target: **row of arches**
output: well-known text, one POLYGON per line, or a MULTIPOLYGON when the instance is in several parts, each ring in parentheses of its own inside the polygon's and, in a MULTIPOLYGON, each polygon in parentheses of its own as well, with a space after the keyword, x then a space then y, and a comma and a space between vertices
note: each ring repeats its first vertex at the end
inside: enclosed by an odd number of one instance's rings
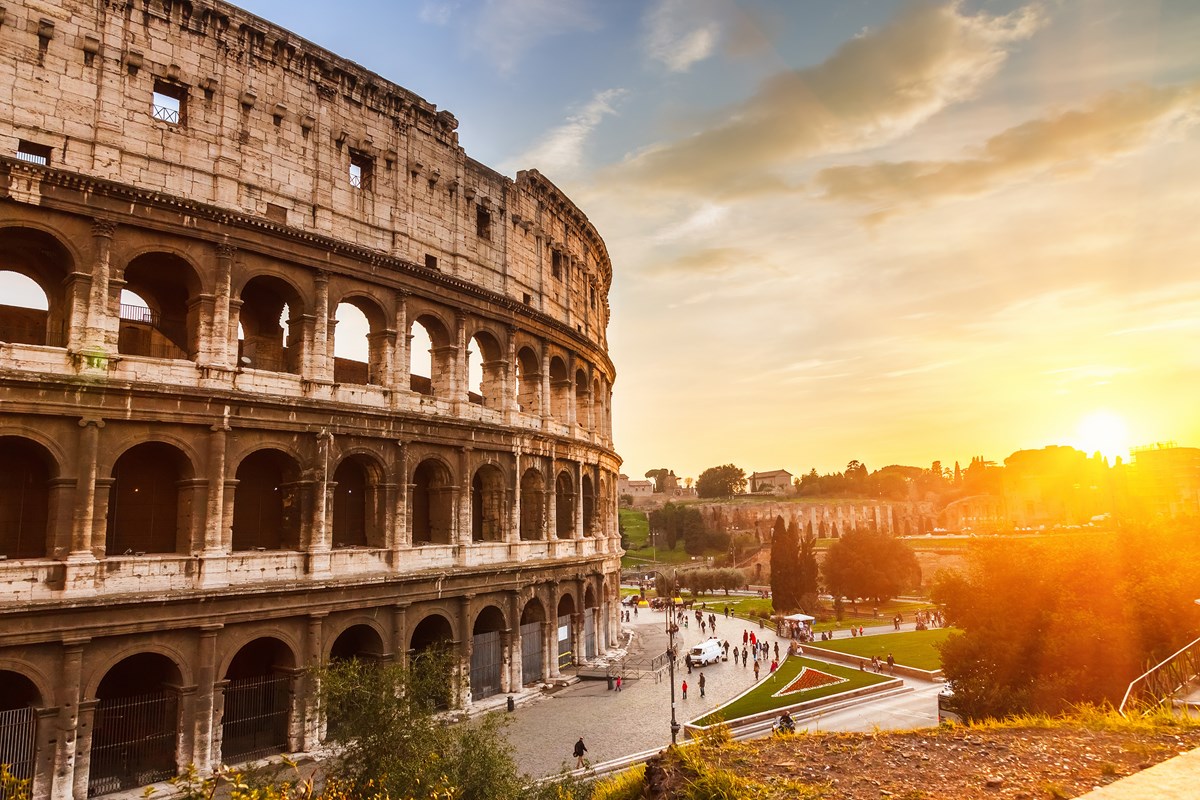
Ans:
MULTIPOLYGON (((234 476, 232 514, 228 546, 232 551, 305 549, 305 528, 316 524, 314 496, 325 492, 330 547, 390 547, 402 527, 411 545, 510 541, 604 535, 597 494, 607 497, 609 484, 585 467, 578 476, 571 470, 559 469, 551 486, 538 466, 525 466, 514 491, 514 479, 495 462, 477 466, 462 487, 447 461, 432 455, 419 460, 400 488, 390 482, 388 465, 367 453, 351 453, 332 464, 324 481, 308 476, 297 455, 269 447, 252 451, 231 467, 234 476), (398 495, 407 499, 407 519, 388 521, 398 495), (460 492, 469 494, 468 520, 458 520, 460 492), (519 503, 519 515, 513 514, 513 502, 519 503), (548 519, 551 504, 555 510, 554 519, 548 519)), ((189 456, 179 446, 161 441, 135 443, 114 459, 110 474, 96 481, 106 494, 104 552, 110 556, 192 552, 202 545, 202 519, 209 482, 199 477, 189 456)), ((74 488, 62 476, 60 464, 43 444, 21 436, 0 436, 0 554, 8 558, 44 558, 53 551, 59 525, 70 521, 61 504, 74 488)))
POLYGON ((113 345, 119 354, 167 359, 178 359, 295 374, 342 383, 384 386, 502 411, 512 409, 609 436, 611 386, 607 376, 587 362, 491 320, 462 312, 455 314, 431 301, 401 295, 389 305, 380 301, 377 288, 370 291, 345 280, 306 273, 307 290, 287 271, 262 271, 233 279, 232 255, 212 256, 219 268, 200 270, 194 253, 160 249, 134 253, 105 280, 120 287, 118 308, 113 309, 109 295, 88 287, 73 288, 79 260, 56 235, 29 227, 0 227, 0 341, 59 347, 82 346, 90 336, 94 346, 113 345))
MULTIPOLYGON (((336 723, 322 729, 314 682, 308 679, 298 642, 289 637, 266 634, 232 646, 227 656, 215 656, 212 670, 188 658, 175 643, 126 648, 80 683, 79 753, 74 785, 93 797, 171 778, 187 765, 235 764, 308 747, 327 737, 336 738, 336 723), (209 731, 208 738, 192 741, 191 731, 209 731), (211 716, 212 725, 198 725, 198 718, 211 716), (204 685, 202 675, 212 675, 212 682, 204 685)), ((438 647, 452 653, 451 668, 435 701, 447 709, 541 681, 569 663, 596 656, 603 641, 595 635, 602 623, 596 590, 588 581, 578 603, 573 592, 563 593, 552 608, 536 595, 515 606, 484 604, 459 629, 448 615, 436 611, 424 614, 402 641, 375 623, 349 619, 333 637, 317 634, 323 662, 357 659, 371 664, 401 658, 416 659, 438 647), (556 633, 565 626, 573 630, 568 647, 582 649, 565 660, 556 633)), ((72 712, 72 686, 53 685, 50 678, 0 656, 0 756, 18 778, 33 780, 35 796, 48 795, 56 712, 72 712)))

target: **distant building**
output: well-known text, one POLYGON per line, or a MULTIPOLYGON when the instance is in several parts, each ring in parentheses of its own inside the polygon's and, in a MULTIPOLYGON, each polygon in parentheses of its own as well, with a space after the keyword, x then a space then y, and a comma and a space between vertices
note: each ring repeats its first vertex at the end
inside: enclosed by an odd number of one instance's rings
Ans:
POLYGON ((754 472, 747 479, 749 487, 751 493, 768 490, 775 494, 782 494, 793 486, 793 477, 791 473, 782 469, 763 472, 754 472))
POLYGON ((1051 527, 1057 525, 1081 525, 1090 521, 1093 516, 1112 511, 1107 478, 1108 466, 1100 456, 1089 457, 1075 448, 1064 446, 1049 446, 1038 450, 1017 451, 1005 459, 1004 496, 1009 519, 1017 527, 1051 527))
POLYGON ((1130 483, 1129 487, 1141 512, 1151 517, 1175 517, 1193 515, 1200 515, 1200 448, 1175 446, 1172 442, 1134 450, 1130 483))
POLYGON ((647 480, 630 480, 628 476, 621 473, 618 477, 618 495, 629 495, 635 497, 649 497, 653 495, 654 491, 654 485, 653 481, 647 480))

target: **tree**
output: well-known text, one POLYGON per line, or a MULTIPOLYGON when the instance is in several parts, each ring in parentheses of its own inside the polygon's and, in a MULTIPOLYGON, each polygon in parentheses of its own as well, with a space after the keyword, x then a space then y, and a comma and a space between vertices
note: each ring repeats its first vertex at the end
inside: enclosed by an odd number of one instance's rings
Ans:
POLYGON ((854 598, 872 598, 877 602, 894 597, 905 589, 917 586, 920 582, 920 568, 912 549, 904 542, 887 533, 868 530, 846 531, 828 550, 823 566, 826 586, 833 595, 854 598))
POLYGON ((793 612, 798 606, 797 582, 799 577, 799 546, 797 530, 795 522, 785 526, 782 516, 777 516, 773 527, 770 558, 771 589, 774 611, 781 613, 793 612))
POLYGON ((654 481, 655 486, 654 493, 661 493, 665 491, 665 484, 667 476, 674 473, 666 468, 651 469, 645 473, 645 477, 654 481))
POLYGON ((745 492, 746 480, 744 471, 732 464, 726 464, 708 469, 702 472, 696 482, 696 489, 699 497, 708 498, 730 497, 745 492))
POLYGON ((815 535, 810 521, 804 533, 800 538, 800 551, 798 556, 796 589, 798 604, 801 610, 806 613, 810 613, 817 608, 817 601, 819 585, 819 578, 818 565, 815 552, 815 535))

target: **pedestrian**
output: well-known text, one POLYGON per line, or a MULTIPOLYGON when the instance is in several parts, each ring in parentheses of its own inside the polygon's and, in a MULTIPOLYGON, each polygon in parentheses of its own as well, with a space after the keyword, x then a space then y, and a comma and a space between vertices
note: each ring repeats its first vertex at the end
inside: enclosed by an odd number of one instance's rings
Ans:
POLYGON ((585 767, 584 760, 584 754, 588 751, 581 736, 576 743, 574 747, 574 754, 577 760, 576 765, 576 769, 585 767))
POLYGON ((743 645, 747 644, 749 635, 747 630, 745 628, 743 631, 743 645))
POLYGON ((615 681, 615 691, 619 693, 622 689, 622 676, 618 675, 615 681))
POLYGON ((704 674, 701 672, 699 676, 698 683, 700 689, 701 697, 705 697, 705 688, 706 682, 704 674))
POLYGON ((777 641, 774 645, 774 651, 775 659, 778 661, 780 657, 780 649, 777 641))
POLYGON ((728 640, 725 640, 723 644, 723 649, 726 661, 728 658, 730 646, 728 640))
POLYGON ((755 681, 759 680, 759 675, 760 671, 759 660, 755 659, 753 668, 755 681))
POLYGON ((864 628, 861 624, 858 631, 860 637, 864 635, 864 628))
POLYGON ((886 660, 888 664, 889 673, 895 675, 894 671, 895 661, 892 653, 889 653, 886 660))
POLYGON ((635 604, 633 608, 633 616, 636 617, 638 613, 638 606, 635 604))
POLYGON ((682 681, 682 699, 687 699, 688 685, 686 679, 682 681))
POLYGON ((685 655, 685 663, 687 670, 688 674, 691 674, 693 665, 692 660, 689 654, 685 655))
POLYGON ((769 667, 769 670, 772 675, 775 673, 778 667, 778 661, 772 660, 769 667))

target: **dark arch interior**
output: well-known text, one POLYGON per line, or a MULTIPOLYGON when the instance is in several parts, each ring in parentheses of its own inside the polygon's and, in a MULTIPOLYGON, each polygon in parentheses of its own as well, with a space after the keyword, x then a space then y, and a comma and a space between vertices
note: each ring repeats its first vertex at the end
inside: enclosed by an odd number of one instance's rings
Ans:
POLYGON ((335 641, 330 652, 330 661, 344 661, 357 658, 362 659, 366 658, 376 660, 382 656, 384 651, 382 640, 378 633, 368 625, 360 624, 352 626, 341 633, 335 641))
POLYGON ((354 458, 347 458, 337 468, 333 477, 336 486, 334 490, 333 519, 332 533, 334 546, 367 546, 369 478, 367 470, 361 462, 354 458))
POLYGON ((149 442, 131 448, 118 459, 113 469, 114 483, 111 490, 108 511, 106 549, 108 555, 144 553, 168 553, 186 549, 186 542, 181 542, 180 532, 185 527, 180 516, 180 482, 185 476, 185 459, 178 449, 165 443, 149 442))
POLYGON ((251 642, 240 649, 226 670, 225 677, 228 682, 223 694, 224 714, 222 721, 222 761, 231 764, 286 751, 290 745, 289 731, 291 715, 291 670, 295 663, 291 650, 285 643, 272 637, 262 637, 251 642))
POLYGON ((582 497, 583 531, 584 535, 591 535, 596 514, 596 499, 592 481, 589 476, 584 475, 582 479, 582 497))
POLYGON ((49 454, 36 443, 17 437, 0 437, 0 554, 9 558, 38 558, 46 556, 49 513, 50 481, 53 476, 49 454))
POLYGON ((254 640, 240 649, 226 670, 225 679, 234 680, 269 675, 280 670, 292 669, 294 661, 290 648, 281 640, 270 637, 263 637, 254 640))
POLYGON ((520 491, 520 530, 519 535, 522 540, 536 540, 542 538, 544 523, 545 488, 543 479, 540 473, 534 469, 528 469, 522 477, 520 491))
POLYGON ((503 474, 500 469, 492 465, 484 465, 477 470, 472 481, 472 541, 501 541, 503 537, 504 521, 506 506, 503 474))
POLYGON ((481 611, 476 618, 474 623, 473 630, 473 635, 497 631, 502 631, 507 627, 502 612, 496 606, 488 606, 481 611))
POLYGON ((301 330, 283 319, 285 308, 290 318, 302 313, 295 293, 286 282, 272 276, 258 276, 249 281, 241 292, 242 305, 239 318, 244 337, 239 343, 239 359, 249 368, 294 373, 299 373, 301 330), (288 325, 286 340, 284 329, 285 321, 288 325))
POLYGON ((0 231, 0 271, 21 274, 34 281, 45 295, 46 309, 0 303, 0 341, 37 345, 66 346, 69 300, 63 288, 67 277, 74 271, 73 261, 68 252, 55 238, 43 232, 29 229, 9 228, 0 231))
POLYGON ((574 506, 575 492, 571 476, 566 472, 562 472, 557 477, 555 487, 556 534, 558 538, 570 538, 573 532, 575 511, 574 506))
POLYGON ((140 653, 124 659, 109 670, 101 681, 96 691, 96 697, 100 700, 121 697, 129 697, 160 690, 170 686, 178 686, 181 682, 180 671, 173 661, 165 656, 157 653, 140 653))
POLYGON ((91 745, 88 795, 97 795, 169 778, 176 773, 176 744, 178 724, 178 688, 182 682, 179 669, 171 659, 157 653, 141 653, 124 659, 108 671, 96 690, 97 706, 95 711, 91 745))
POLYGON ((576 605, 573 595, 569 594, 564 594, 559 601, 557 615, 560 617, 576 613, 576 605))
POLYGON ((527 603, 522 611, 521 622, 522 625, 533 622, 546 621, 545 611, 540 601, 532 600, 527 603))
POLYGON ((274 550, 299 548, 300 508, 299 488, 295 483, 299 471, 294 461, 282 452, 271 450, 262 450, 251 454, 240 463, 236 475, 239 482, 236 487, 232 538, 233 550, 274 550))
POLYGON ((17 672, 6 670, 0 670, 0 711, 6 711, 23 708, 40 706, 42 701, 40 693, 33 681, 17 672))
POLYGON ((122 353, 160 358, 194 358, 199 324, 199 307, 189 302, 198 291, 198 284, 190 266, 176 255, 150 252, 135 259, 124 270, 125 290, 135 294, 145 302, 146 307, 122 304, 120 310, 121 324, 117 349, 122 353))
POLYGON ((414 473, 412 493, 412 540, 414 544, 450 544, 453 513, 453 489, 449 472, 445 466, 436 460, 429 459, 420 463, 414 473))

